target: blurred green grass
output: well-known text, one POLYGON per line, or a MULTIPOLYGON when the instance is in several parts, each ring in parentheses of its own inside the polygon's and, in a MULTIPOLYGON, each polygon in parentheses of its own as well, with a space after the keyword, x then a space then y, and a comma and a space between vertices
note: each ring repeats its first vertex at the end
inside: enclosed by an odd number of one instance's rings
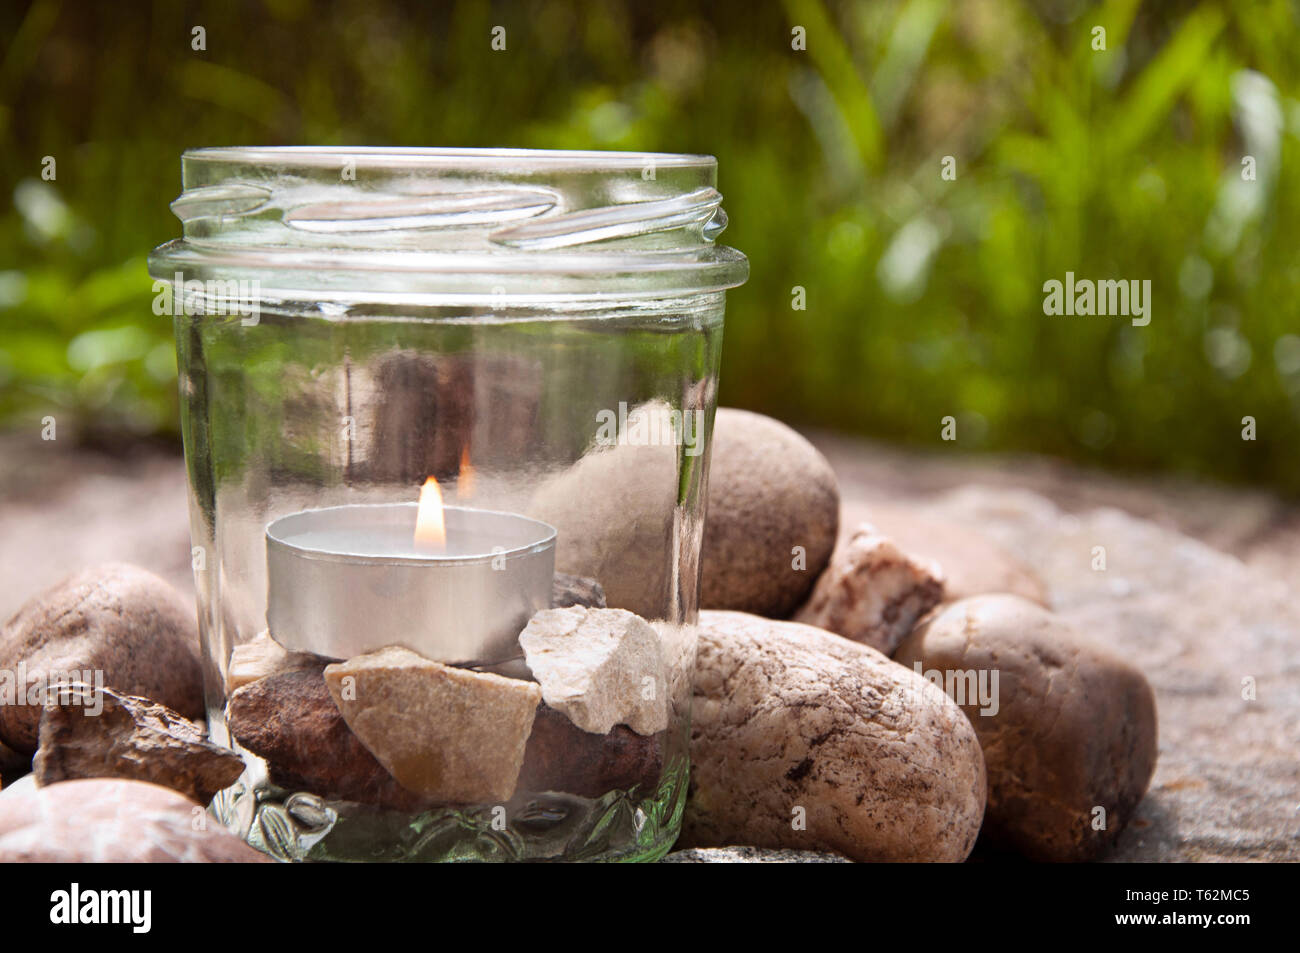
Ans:
POLYGON ((580 5, 542 0, 514 4, 269 0, 119 6, 37 0, 1 10, 0 422, 37 431, 46 413, 73 420, 82 436, 175 433, 177 425, 171 324, 153 314, 143 255, 180 232, 166 205, 179 191, 179 152, 198 145, 305 143, 640 149, 715 153, 731 225, 723 239, 751 257, 752 279, 729 297, 721 399, 801 424, 830 426, 905 443, 939 445, 943 417, 956 417, 958 448, 1040 451, 1120 469, 1188 473, 1300 491, 1300 308, 1297 8, 1288 2, 1038 3, 993 0, 841 2, 580 5), (1081 278, 1150 279, 1154 296, 1151 325, 1135 328, 1122 318, 1044 316, 1042 283, 1071 271, 1081 278), (507 51, 489 49, 493 25, 507 27, 507 51), (191 50, 191 28, 205 27, 207 51, 191 50), (793 26, 805 27, 807 51, 791 50, 793 26), (1242 181, 1242 156, 1255 157, 1257 179, 1242 181), (42 181, 42 157, 55 157, 58 178, 42 181), (1241 440, 1244 416, 1256 418, 1257 440, 1241 440), (1106 28, 1106 51, 1092 49, 1093 26, 1106 28), (956 180, 940 177, 944 156, 955 158, 956 180), (806 310, 791 309, 794 287, 806 289, 806 310))

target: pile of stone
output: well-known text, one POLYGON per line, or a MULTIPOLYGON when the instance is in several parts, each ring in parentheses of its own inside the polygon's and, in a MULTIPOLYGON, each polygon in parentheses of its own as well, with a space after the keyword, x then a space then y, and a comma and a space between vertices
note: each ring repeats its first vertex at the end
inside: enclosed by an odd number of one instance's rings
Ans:
MULTIPOLYGON (((660 765, 660 734, 669 726, 665 666, 659 636, 647 622, 626 610, 574 605, 543 610, 533 617, 518 638, 523 654, 517 677, 442 664, 402 647, 389 647, 340 662, 285 651, 266 633, 234 651, 227 679, 229 731, 242 746, 266 760, 271 781, 285 789, 310 791, 328 799, 357 802, 392 810, 417 811, 450 804, 505 804, 518 792, 562 791, 596 798, 610 790, 657 782, 660 765), (647 679, 658 691, 642 692, 647 679)), ((563 580, 556 595, 575 589, 571 580, 563 580)))
MULTIPOLYGON (((396 645, 344 661, 284 650, 267 631, 234 649, 225 674, 226 726, 239 747, 262 758, 271 782, 290 791, 410 813, 445 805, 504 804, 520 792, 560 791, 595 798, 617 789, 654 788, 662 771, 662 736, 669 724, 668 674, 660 636, 650 624, 627 610, 606 608, 598 583, 560 574, 555 579, 552 608, 536 613, 521 634, 513 676, 440 664, 396 645)), ((192 611, 181 596, 154 576, 132 566, 111 565, 79 574, 24 606, 0 636, 0 686, 23 686, 0 700, 0 784, 0 831, 7 816, 42 819, 49 792, 72 780, 118 779, 113 798, 128 801, 138 790, 141 810, 157 808, 155 785, 177 792, 200 813, 218 792, 236 783, 247 767, 239 753, 209 741, 202 720, 204 700, 192 611)), ((25 826, 12 858, 32 859, 40 839, 25 826)), ((50 857, 63 856, 60 837, 53 837, 50 857)), ((93 787, 81 785, 85 797, 99 797, 93 787)), ((10 849, 0 838, 0 859, 10 849)))
POLYGON ((203 687, 192 603, 163 581, 139 568, 115 564, 81 572, 26 604, 0 631, 0 823, 0 861, 259 861, 265 857, 208 819, 204 808, 216 793, 234 783, 245 769, 240 756, 207 740, 203 722, 203 687))
MULTIPOLYGON (((691 786, 682 844, 834 851, 857 860, 962 860, 978 842, 1043 860, 1084 860, 1100 856, 1129 821, 1154 771, 1156 729, 1153 694, 1140 672, 1089 643, 1046 609, 1045 588, 1033 573, 983 537, 950 526, 889 518, 888 530, 869 522, 841 528, 838 482, 829 464, 805 439, 781 423, 757 414, 721 408, 715 422, 701 563, 699 644, 694 673, 691 786)), ((644 614, 659 612, 671 596, 674 534, 666 524, 679 461, 674 448, 620 440, 539 488, 533 514, 561 528, 557 559, 566 570, 599 577, 613 604, 644 614)), ((667 408, 647 405, 641 415, 665 414, 667 408)))
MULTIPOLYGON (((994 545, 946 525, 920 526, 888 518, 841 528, 837 481, 825 459, 798 434, 768 417, 723 409, 717 413, 703 542, 698 650, 657 621, 674 585, 693 586, 693 566, 668 574, 675 539, 660 492, 676 492, 676 452, 624 443, 590 455, 536 495, 536 515, 561 527, 560 567, 581 575, 557 577, 552 607, 533 616, 519 636, 520 658, 492 667, 455 667, 395 646, 343 661, 285 651, 268 631, 235 649, 223 677, 226 726, 241 750, 257 755, 275 786, 404 813, 450 804, 502 804, 537 791, 591 796, 657 784, 664 767, 665 735, 693 670, 692 772, 681 845, 694 850, 682 860, 723 859, 711 849, 740 846, 786 858, 836 855, 855 860, 964 860, 978 844, 1038 860, 1086 860, 1101 857, 1131 819, 1150 782, 1157 752, 1153 693, 1140 671, 1094 646, 1048 609, 1043 584, 994 545)), ((247 859, 253 852, 228 834, 191 822, 246 769, 241 755, 209 740, 192 606, 159 579, 130 566, 109 566, 79 574, 26 605, 0 632, 0 859, 90 859, 86 825, 116 804, 123 846, 114 856, 111 837, 94 838, 95 859, 247 859), (28 698, 27 686, 59 686, 28 698)))
POLYGON ((868 523, 848 528, 838 546, 838 495, 829 465, 811 445, 776 421, 740 411, 718 411, 703 562, 703 605, 694 687, 691 788, 681 846, 706 848, 727 845, 834 852, 856 860, 963 860, 977 843, 1043 861, 1086 861, 1102 856, 1132 817, 1151 780, 1156 761, 1156 711, 1152 689, 1137 669, 1090 643, 1045 607, 1042 583, 995 546, 941 525, 916 534, 924 552, 912 552, 868 523), (961 577, 955 586, 944 577, 948 554, 961 577))

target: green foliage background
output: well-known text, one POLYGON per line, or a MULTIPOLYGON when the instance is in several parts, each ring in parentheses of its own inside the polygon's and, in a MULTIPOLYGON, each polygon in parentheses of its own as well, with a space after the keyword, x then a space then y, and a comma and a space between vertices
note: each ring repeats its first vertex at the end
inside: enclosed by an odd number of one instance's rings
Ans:
POLYGON ((144 254, 180 232, 166 205, 179 191, 179 152, 200 145, 310 143, 637 149, 715 153, 732 225, 723 239, 751 257, 752 279, 729 297, 722 399, 804 424, 827 425, 903 442, 939 444, 942 417, 958 418, 958 447, 1044 451, 1118 468, 1183 471, 1300 490, 1295 450, 1300 420, 1300 191, 1297 6, 1287 2, 1024 2, 1017 0, 741 3, 473 3, 265 0, 99 4, 40 0, 3 6, 0 76, 0 421, 35 431, 45 413, 74 418, 85 436, 176 432, 171 324, 153 315, 144 254), (1042 283, 1071 271, 1081 277, 1151 279, 1152 324, 1140 329, 1119 318, 1044 317, 1042 283), (507 27, 507 51, 493 53, 488 40, 494 24, 507 27), (1242 417, 1255 417, 1259 439, 1242 441, 1242 417), (807 51, 792 50, 792 27, 805 28, 807 51), (206 29, 206 52, 190 48, 195 25, 206 29), (41 180, 43 156, 56 159, 56 180, 41 180), (956 159, 956 181, 941 178, 943 156, 956 159), (793 287, 805 288, 807 310, 791 309, 793 287), (1256 180, 1242 180, 1244 155, 1255 158, 1256 180), (1106 28, 1106 50, 1093 50, 1095 26, 1106 28))

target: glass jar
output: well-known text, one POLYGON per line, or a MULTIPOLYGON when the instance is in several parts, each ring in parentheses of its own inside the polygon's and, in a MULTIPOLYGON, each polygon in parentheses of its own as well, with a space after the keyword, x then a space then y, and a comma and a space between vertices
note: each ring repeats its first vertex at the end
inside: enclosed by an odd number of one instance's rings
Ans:
POLYGON ((511 150, 214 148, 183 155, 184 193, 172 204, 185 233, 150 256, 157 310, 174 315, 209 732, 244 755, 249 770, 212 803, 216 816, 258 848, 285 860, 634 860, 660 857, 676 838, 685 797, 700 546, 726 289, 746 279, 745 256, 713 243, 725 224, 712 156, 511 150))

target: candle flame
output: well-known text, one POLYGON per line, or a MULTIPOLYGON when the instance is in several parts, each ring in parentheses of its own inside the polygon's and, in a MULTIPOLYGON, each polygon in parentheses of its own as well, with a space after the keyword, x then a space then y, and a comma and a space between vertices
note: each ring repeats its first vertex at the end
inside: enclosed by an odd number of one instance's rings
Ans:
POLYGON ((416 525, 414 535, 414 542, 417 548, 428 549, 428 548, 445 549, 446 535, 442 497, 437 480, 431 475, 423 485, 420 492, 416 525))
POLYGON ((457 498, 468 499, 473 495, 475 484, 476 472, 470 461, 468 443, 462 450, 457 483, 457 498))

